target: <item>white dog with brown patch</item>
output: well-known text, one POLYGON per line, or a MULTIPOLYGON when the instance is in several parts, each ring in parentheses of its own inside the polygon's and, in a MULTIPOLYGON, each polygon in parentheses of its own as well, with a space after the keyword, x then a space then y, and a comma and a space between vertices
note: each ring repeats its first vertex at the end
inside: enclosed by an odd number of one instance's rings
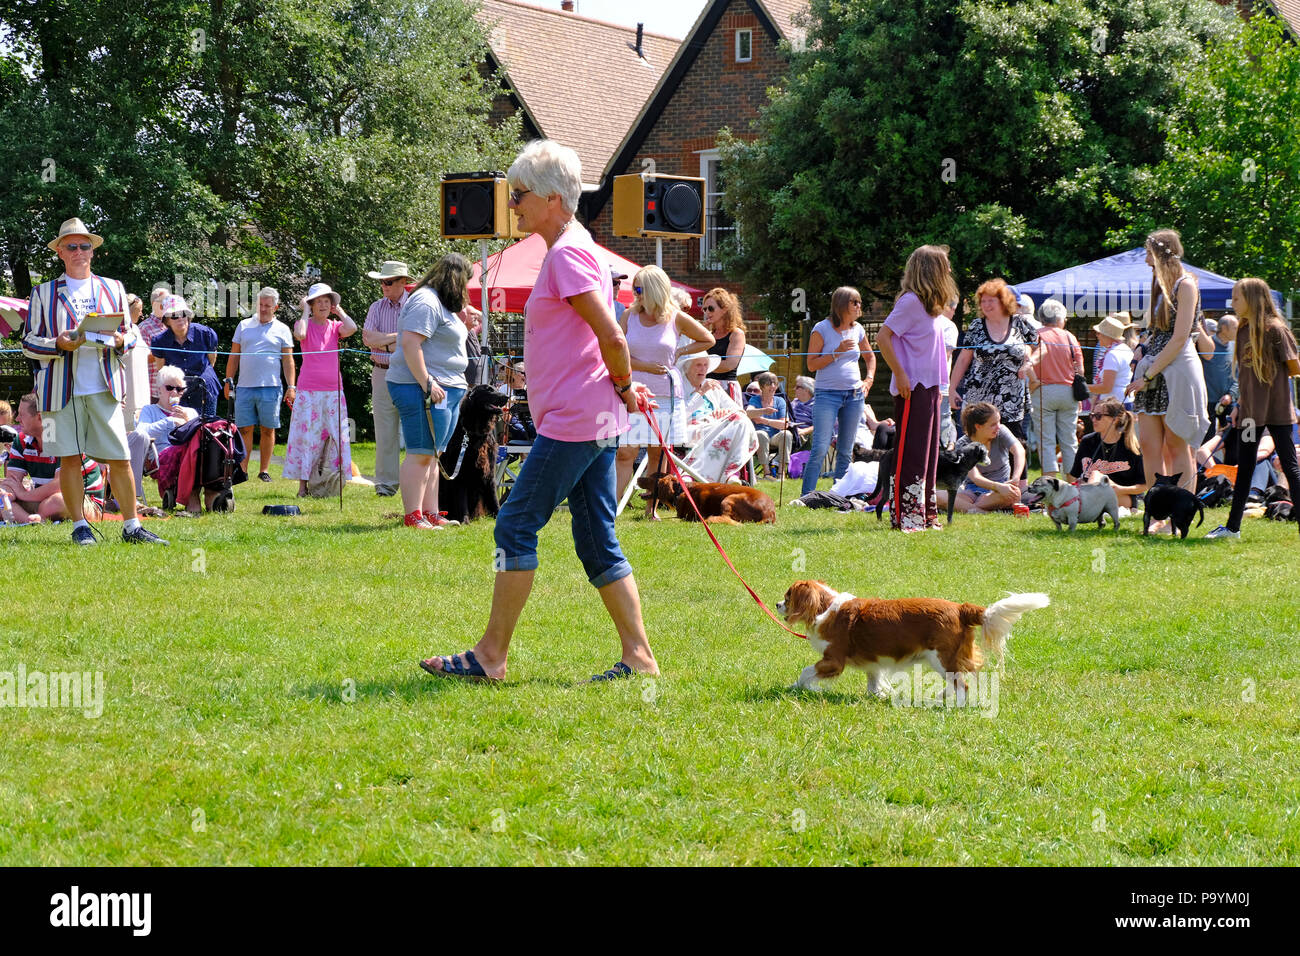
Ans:
POLYGON ((820 691, 822 682, 836 678, 849 665, 869 672, 868 692, 874 695, 889 692, 888 675, 917 662, 925 663, 964 690, 966 685, 960 675, 979 671, 985 660, 984 650, 1000 660, 1012 627, 1026 611, 1049 606, 1049 597, 1041 593, 1013 594, 986 608, 976 605, 929 598, 890 599, 856 598, 852 594, 837 592, 821 581, 800 581, 792 585, 776 608, 790 624, 803 623, 809 625, 808 644, 823 655, 820 661, 802 670, 797 687, 820 691), (982 627, 981 647, 975 643, 974 627, 982 627))

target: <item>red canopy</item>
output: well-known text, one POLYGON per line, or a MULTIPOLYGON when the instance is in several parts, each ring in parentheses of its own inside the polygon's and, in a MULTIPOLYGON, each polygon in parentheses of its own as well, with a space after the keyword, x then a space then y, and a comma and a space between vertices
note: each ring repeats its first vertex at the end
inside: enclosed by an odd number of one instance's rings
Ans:
MULTIPOLYGON (((545 242, 539 234, 534 233, 489 257, 487 263, 489 282, 489 301, 494 312, 523 313, 525 303, 531 292, 546 252, 545 242)), ((600 256, 608 264, 631 277, 642 267, 597 244, 600 256)), ((482 307, 482 294, 479 279, 482 262, 475 262, 469 287, 472 301, 482 307)), ((703 291, 675 281, 672 287, 683 289, 691 296, 692 305, 689 311, 697 317, 701 314, 698 301, 703 291)), ((634 295, 629 281, 623 284, 618 300, 626 305, 632 302, 634 295)))
POLYGON ((0 330, 0 335, 6 334, 11 331, 15 331, 21 327, 28 311, 28 300, 0 296, 0 322, 5 323, 6 327, 0 330))

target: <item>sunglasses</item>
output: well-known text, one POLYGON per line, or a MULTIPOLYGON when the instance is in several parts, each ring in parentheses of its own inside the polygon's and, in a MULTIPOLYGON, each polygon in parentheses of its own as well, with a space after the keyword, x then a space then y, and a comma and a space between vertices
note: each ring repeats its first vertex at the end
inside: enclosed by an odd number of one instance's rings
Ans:
POLYGON ((510 201, 517 205, 524 196, 531 194, 531 190, 523 189, 516 189, 509 192, 510 201))
POLYGON ((1091 419, 1095 421, 1112 416, 1106 413, 1099 413, 1095 412, 1090 415, 1091 419))
POLYGON ((643 294, 643 287, 639 286, 634 286, 633 289, 634 293, 639 296, 643 294))
POLYGON ((862 303, 860 299, 855 299, 850 301, 850 305, 862 306, 862 303))
POLYGON ((162 388, 168 392, 183 393, 186 387, 175 385, 163 385, 162 388))
POLYGON ((701 308, 705 312, 713 312, 719 310, 719 307, 715 305, 706 305, 701 308))
POLYGON ((94 248, 92 243, 86 242, 81 243, 69 243, 64 246, 64 249, 68 251, 90 251, 94 248))
POLYGON ((388 279, 381 280, 381 286, 388 287, 398 283, 404 281, 404 279, 400 277, 396 278, 388 279))

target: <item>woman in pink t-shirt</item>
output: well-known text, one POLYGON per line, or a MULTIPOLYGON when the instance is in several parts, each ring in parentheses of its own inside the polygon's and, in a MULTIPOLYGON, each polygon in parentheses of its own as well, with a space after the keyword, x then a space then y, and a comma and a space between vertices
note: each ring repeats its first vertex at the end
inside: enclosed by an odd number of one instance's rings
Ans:
POLYGON ((623 649, 619 662, 592 680, 608 680, 659 671, 645 632, 636 582, 615 536, 615 456, 618 437, 627 430, 627 415, 652 397, 649 389, 632 381, 629 349, 613 313, 613 289, 609 267, 588 232, 573 219, 582 190, 581 166, 575 151, 548 140, 535 140, 525 147, 508 171, 510 203, 522 231, 540 233, 548 248, 525 309, 525 364, 528 375, 528 398, 537 436, 509 496, 497 516, 494 533, 497 571, 489 620, 483 636, 470 651, 421 660, 421 667, 433 675, 497 681, 505 677, 509 644, 536 574, 538 534, 563 500, 568 502, 576 551, 615 625, 623 649))
POLYGON ((350 445, 346 426, 347 412, 341 385, 339 342, 355 333, 358 327, 340 306, 340 296, 323 282, 311 285, 302 302, 303 314, 293 327, 294 338, 301 343, 303 358, 296 385, 296 393, 286 451, 283 478, 299 480, 299 498, 308 495, 308 478, 332 439, 338 452, 326 464, 326 472, 338 468, 345 483, 351 478, 350 445))
POLYGON ((958 298, 946 248, 928 245, 916 249, 907 260, 898 297, 877 338, 880 353, 894 374, 889 388, 896 397, 894 418, 898 425, 898 451, 894 468, 891 513, 893 527, 908 532, 942 528, 937 514, 936 487, 940 423, 941 389, 948 385, 948 365, 940 316, 946 305, 958 298))

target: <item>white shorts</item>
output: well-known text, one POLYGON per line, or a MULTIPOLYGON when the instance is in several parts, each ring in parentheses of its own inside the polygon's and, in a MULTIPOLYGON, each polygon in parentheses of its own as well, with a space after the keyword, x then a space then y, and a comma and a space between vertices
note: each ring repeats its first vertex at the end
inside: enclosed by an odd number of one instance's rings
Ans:
POLYGON ((88 395, 76 395, 59 412, 42 412, 44 453, 55 457, 74 456, 81 453, 100 462, 125 461, 130 459, 122 405, 106 390, 88 395))

